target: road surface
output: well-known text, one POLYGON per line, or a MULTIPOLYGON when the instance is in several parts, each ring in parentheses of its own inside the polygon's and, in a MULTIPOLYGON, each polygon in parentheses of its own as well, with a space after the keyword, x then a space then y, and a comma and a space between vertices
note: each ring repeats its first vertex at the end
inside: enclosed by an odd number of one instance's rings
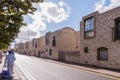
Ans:
POLYGON ((27 79, 25 80, 115 80, 115 79, 108 77, 102 76, 95 74, 91 73, 75 68, 74 68, 64 65, 56 63, 53 62, 47 59, 43 59, 35 57, 22 55, 16 54, 16 65, 21 71, 23 75, 27 76, 27 79))

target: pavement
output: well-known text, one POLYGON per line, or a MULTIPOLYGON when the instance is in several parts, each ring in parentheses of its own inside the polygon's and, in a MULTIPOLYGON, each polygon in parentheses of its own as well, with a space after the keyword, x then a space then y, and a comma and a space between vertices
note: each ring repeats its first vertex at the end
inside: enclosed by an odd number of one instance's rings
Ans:
MULTIPOLYGON (((14 67, 13 73, 14 71, 13 75, 13 79, 11 80, 23 80, 21 77, 17 68, 15 64, 14 67)), ((4 58, 3 56, 2 63, 0 65, 0 74, 2 72, 2 68, 4 63, 4 58)), ((1 80, 1 79, 0 78, 0 80, 1 80)))

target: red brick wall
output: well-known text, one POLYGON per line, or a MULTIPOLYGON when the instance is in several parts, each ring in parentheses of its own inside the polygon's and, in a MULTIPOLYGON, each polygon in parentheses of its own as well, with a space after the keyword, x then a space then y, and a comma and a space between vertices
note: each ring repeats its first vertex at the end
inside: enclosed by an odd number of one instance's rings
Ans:
POLYGON ((97 66, 101 67, 112 68, 116 69, 120 69, 120 40, 116 41, 113 41, 112 32, 112 28, 116 27, 115 26, 115 24, 114 20, 119 17, 120 17, 120 7, 113 9, 104 13, 98 14, 100 13, 94 13, 84 17, 80 24, 80 51, 80 62, 84 64, 87 62, 88 64, 97 66), (95 37, 93 38, 88 39, 84 39, 84 19, 91 17, 89 16, 94 16, 95 20, 95 37), (105 47, 108 48, 108 61, 103 61, 97 60, 97 49, 101 47, 105 47), (84 48, 87 47, 89 48, 89 52, 88 53, 84 53, 84 48))

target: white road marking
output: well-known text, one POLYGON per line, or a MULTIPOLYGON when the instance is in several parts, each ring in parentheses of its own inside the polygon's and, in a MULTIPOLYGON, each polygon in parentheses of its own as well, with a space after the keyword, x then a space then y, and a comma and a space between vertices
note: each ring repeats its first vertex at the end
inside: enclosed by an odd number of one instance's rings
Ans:
POLYGON ((18 64, 16 64, 17 66, 24 75, 28 80, 36 80, 31 74, 20 65, 18 64))
POLYGON ((15 67, 22 80, 26 80, 23 76, 19 69, 16 67, 15 67))

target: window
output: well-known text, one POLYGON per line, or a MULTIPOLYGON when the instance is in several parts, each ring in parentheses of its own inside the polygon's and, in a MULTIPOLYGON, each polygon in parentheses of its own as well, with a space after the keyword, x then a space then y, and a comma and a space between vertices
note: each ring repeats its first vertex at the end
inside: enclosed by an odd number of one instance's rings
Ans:
POLYGON ((92 17, 85 20, 84 32, 85 30, 85 38, 93 37, 94 35, 94 30, 93 32, 94 28, 94 18, 92 17))
POLYGON ((46 53, 48 50, 49 49, 46 49, 46 53))
POLYGON ((49 49, 49 55, 52 55, 52 49, 49 49))
POLYGON ((88 47, 85 47, 84 50, 85 53, 88 53, 88 47))
POLYGON ((34 48, 34 40, 33 38, 32 45, 34 48))
POLYGON ((116 24, 115 29, 115 39, 120 39, 120 18, 115 20, 115 26, 116 24))
POLYGON ((35 48, 37 48, 37 43, 36 41, 35 48))
POLYGON ((56 40, 55 35, 53 38, 52 45, 55 46, 56 46, 56 40))
POLYGON ((50 35, 46 34, 46 45, 50 44, 49 43, 49 36, 50 35))
POLYGON ((108 60, 108 49, 103 47, 99 48, 98 49, 98 60, 108 60))

